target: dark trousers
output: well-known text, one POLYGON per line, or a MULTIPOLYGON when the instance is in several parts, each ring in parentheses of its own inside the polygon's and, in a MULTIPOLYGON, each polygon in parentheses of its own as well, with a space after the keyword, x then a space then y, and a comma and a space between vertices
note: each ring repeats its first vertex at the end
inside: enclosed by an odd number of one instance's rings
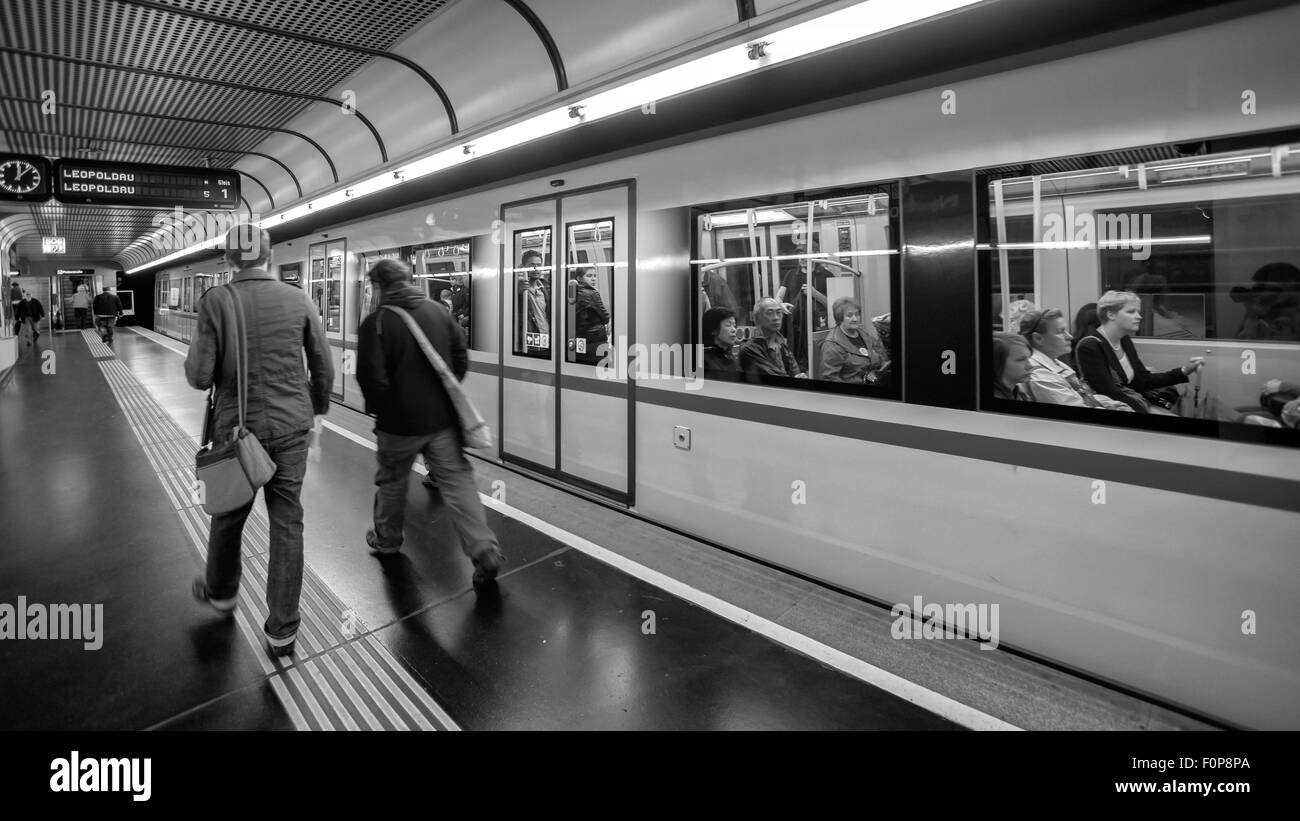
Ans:
POLYGON ((432 435, 404 436, 377 432, 377 469, 375 479, 377 489, 374 502, 374 527, 379 548, 393 548, 402 546, 408 480, 415 456, 423 453, 426 466, 434 479, 465 554, 471 558, 498 548, 498 539, 487 524, 483 506, 478 494, 473 468, 463 452, 459 428, 454 425, 432 435))
POLYGON ((86 308, 75 308, 74 310, 76 323, 79 330, 89 328, 90 320, 90 309, 86 308))
MULTIPOLYGON (((261 442, 264 448, 277 465, 277 471, 263 490, 269 522, 270 550, 267 595, 269 614, 264 626, 265 633, 270 639, 285 640, 295 637, 300 621, 299 604, 303 573, 303 510, 300 498, 307 460, 309 430, 261 442)), ((244 525, 255 500, 234 511, 213 516, 211 520, 207 560, 206 581, 211 598, 220 600, 236 598, 241 576, 241 542, 244 525)))
POLYGON ((96 315, 95 320, 98 333, 105 341, 112 341, 114 333, 114 328, 117 317, 110 315, 96 315))

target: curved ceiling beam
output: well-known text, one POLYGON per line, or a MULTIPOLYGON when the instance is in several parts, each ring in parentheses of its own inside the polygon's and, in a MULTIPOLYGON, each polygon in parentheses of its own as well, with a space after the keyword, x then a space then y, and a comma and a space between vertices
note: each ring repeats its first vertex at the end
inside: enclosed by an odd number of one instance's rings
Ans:
POLYGON ((567 76, 559 50, 549 32, 534 11, 522 0, 504 0, 531 26, 544 47, 550 59, 555 76, 558 91, 565 91, 568 87, 567 76))
POLYGON ((433 77, 418 64, 406 57, 382 50, 346 43, 312 35, 298 33, 263 25, 234 20, 210 13, 187 9, 154 0, 116 0, 120 4, 133 5, 178 15, 201 19, 226 25, 354 52, 396 61, 418 74, 433 90, 443 105, 453 135, 459 132, 458 121, 449 97, 433 77))
POLYGON ((0 53, 10 53, 39 59, 122 72, 235 89, 239 90, 327 103, 351 110, 351 116, 357 117, 371 132, 377 143, 383 163, 388 163, 388 154, 382 138, 378 131, 359 109, 340 99, 294 91, 242 84, 231 81, 204 78, 153 69, 147 69, 88 59, 46 54, 36 51, 0 45, 0 53))
MULTIPOLYGON (((239 156, 258 156, 272 161, 281 166, 294 182, 300 199, 303 195, 301 186, 290 168, 274 156, 249 150, 148 142, 130 139, 118 139, 100 136, 93 136, 47 132, 15 132, 23 137, 59 137, 90 142, 117 143, 129 145, 160 147, 209 152, 215 154, 227 154, 239 156)), ((231 169, 243 174, 239 169, 231 169)))
MULTIPOLYGON (((252 130, 270 131, 288 134, 300 138, 313 146, 322 154, 330 169, 334 183, 339 181, 337 170, 330 156, 317 142, 306 135, 293 130, 271 126, 240 123, 229 123, 220 121, 108 108, 60 102, 58 106, 74 109, 152 119, 223 126, 252 130)), ((35 99, 0 95, 0 101, 11 101, 39 105, 44 101, 35 99)), ((303 195, 299 187, 299 196, 303 195)))
MULTIPOLYGON (((276 207, 275 202, 269 191, 263 183, 256 177, 238 169, 234 169, 237 173, 247 177, 257 183, 262 189, 266 195, 270 203, 270 207, 273 211, 276 207)), ((250 218, 252 215, 252 211, 250 207, 250 218)), ((241 201, 243 198, 241 195, 241 201)))

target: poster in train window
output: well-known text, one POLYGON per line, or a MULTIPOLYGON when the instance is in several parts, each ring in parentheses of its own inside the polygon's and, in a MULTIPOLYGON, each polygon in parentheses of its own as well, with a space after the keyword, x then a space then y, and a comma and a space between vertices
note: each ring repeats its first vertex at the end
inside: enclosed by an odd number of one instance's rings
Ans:
POLYGON ((326 296, 325 255, 325 244, 317 244, 311 246, 309 250, 309 274, 308 287, 310 296, 324 322, 327 307, 326 296))
POLYGON ((517 355, 548 359, 551 353, 552 289, 553 256, 552 228, 546 227, 520 230, 514 233, 513 254, 515 317, 513 352, 517 355))
POLYGON ((566 224, 567 245, 566 284, 566 331, 565 362, 598 365, 608 350, 601 348, 613 340, 614 218, 598 219, 566 224))
POLYGON ((470 271, 472 267, 470 239, 417 245, 408 251, 417 286, 422 288, 429 298, 445 306, 466 336, 467 345, 471 346, 471 278, 470 271))
POLYGON ((337 333, 342 331, 342 316, 343 274, 345 255, 343 241, 331 241, 327 254, 326 277, 327 281, 326 300, 327 308, 325 316, 325 331, 337 333))

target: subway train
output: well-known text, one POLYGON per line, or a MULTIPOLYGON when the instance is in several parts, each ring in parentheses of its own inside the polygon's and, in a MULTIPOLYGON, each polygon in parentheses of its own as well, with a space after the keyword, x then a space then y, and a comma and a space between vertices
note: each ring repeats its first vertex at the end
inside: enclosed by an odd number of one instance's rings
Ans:
MULTIPOLYGON (((1270 401, 1300 380, 1299 282, 1287 277, 1300 262, 1300 66, 1294 46, 1300 11, 1291 7, 945 85, 916 87, 564 166, 276 240, 271 268, 306 290, 318 307, 334 353, 336 402, 365 410, 355 373, 356 329, 377 302, 364 273, 382 257, 406 259, 430 298, 446 304, 471 339, 469 392, 500 440, 487 458, 664 526, 881 603, 997 604, 1000 645, 1232 727, 1300 729, 1300 466, 1297 432, 1270 401), (1019 331, 1025 309, 1058 309, 1071 331, 1108 290, 1134 295, 1134 348, 1152 373, 1195 367, 1163 396, 1169 411, 1147 413, 1003 398, 995 331, 1019 331), (742 358, 777 365, 729 379, 704 372, 719 315, 702 331, 706 311, 727 308, 742 358), (850 376, 837 351, 847 338, 867 365, 850 376)), ((157 271, 156 330, 189 342, 203 291, 230 278, 220 258, 157 271)))

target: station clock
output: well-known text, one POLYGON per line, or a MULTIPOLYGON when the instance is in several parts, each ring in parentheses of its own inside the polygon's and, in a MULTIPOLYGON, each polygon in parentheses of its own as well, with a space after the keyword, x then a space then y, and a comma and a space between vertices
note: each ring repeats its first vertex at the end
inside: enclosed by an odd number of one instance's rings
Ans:
POLYGON ((17 201, 42 201, 50 198, 52 191, 52 177, 50 164, 43 156, 0 153, 0 200, 17 201))

